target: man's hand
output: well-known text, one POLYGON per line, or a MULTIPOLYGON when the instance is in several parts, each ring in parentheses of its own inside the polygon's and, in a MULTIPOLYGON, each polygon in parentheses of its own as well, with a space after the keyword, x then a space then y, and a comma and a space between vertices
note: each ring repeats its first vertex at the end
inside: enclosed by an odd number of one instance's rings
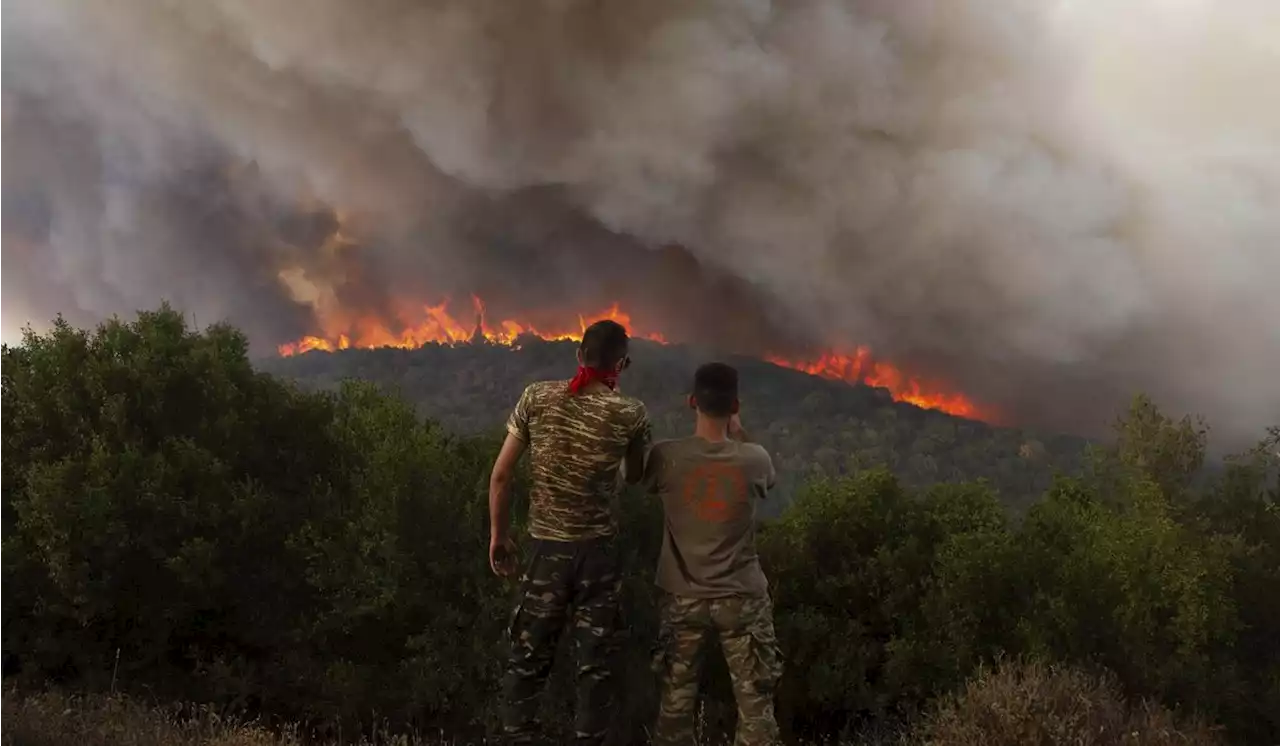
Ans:
POLYGON ((517 547, 515 541, 509 536, 501 535, 491 535, 489 554, 490 567, 495 574, 501 577, 509 577, 515 573, 517 562, 517 547))
POLYGON ((727 429, 727 434, 730 439, 736 440, 742 442, 751 442, 749 437, 742 425, 739 414, 735 413, 730 418, 727 429))
POLYGON ((490 521, 490 536, 489 558, 491 568, 495 574, 505 578, 514 573, 516 564, 516 545, 509 535, 510 484, 513 478, 516 465, 525 448, 525 442, 516 434, 508 433, 495 462, 490 480, 489 499, 490 521))

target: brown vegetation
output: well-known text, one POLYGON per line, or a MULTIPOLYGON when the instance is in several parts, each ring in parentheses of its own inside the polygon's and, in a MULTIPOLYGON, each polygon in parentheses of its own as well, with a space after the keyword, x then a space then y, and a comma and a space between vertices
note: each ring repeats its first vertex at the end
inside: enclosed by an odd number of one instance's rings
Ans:
MULTIPOLYGON (((137 700, 118 695, 73 696, 53 691, 26 693, 8 690, 3 699, 3 746, 300 746, 311 741, 300 736, 296 729, 271 730, 259 724, 220 716, 213 708, 185 706, 148 706, 137 700)), ((375 733, 368 738, 336 741, 360 746, 452 746, 455 742, 402 735, 380 735, 375 733)))
MULTIPOLYGON (((1215 731, 1195 721, 1182 721, 1160 705, 1145 702, 1135 705, 1127 702, 1111 679, 1085 673, 1077 669, 1030 663, 983 670, 959 693, 942 701, 914 734, 900 739, 901 746, 1128 746, 1218 746, 1223 742, 1215 731)), ((123 696, 67 696, 53 691, 29 695, 10 690, 3 701, 4 746, 299 746, 308 742, 291 729, 276 733, 259 725, 224 718, 206 707, 149 707, 123 696)), ((457 742, 425 739, 418 735, 375 735, 356 741, 357 746, 431 746, 457 742)), ((340 737, 325 743, 349 743, 340 737)))
POLYGON ((1145 702, 1135 705, 1128 703, 1110 678, 1091 675, 1079 670, 1034 663, 983 670, 960 692, 945 700, 923 726, 920 741, 929 746, 1054 746, 1065 744, 1076 746, 1213 746, 1222 743, 1216 732, 1196 722, 1180 723, 1165 707, 1145 702))
POLYGON ((150 708, 127 698, 116 696, 67 696, 53 692, 26 695, 8 690, 3 700, 3 743, 7 746, 212 746, 293 746, 299 742, 288 735, 275 734, 254 724, 222 719, 208 709, 150 708))

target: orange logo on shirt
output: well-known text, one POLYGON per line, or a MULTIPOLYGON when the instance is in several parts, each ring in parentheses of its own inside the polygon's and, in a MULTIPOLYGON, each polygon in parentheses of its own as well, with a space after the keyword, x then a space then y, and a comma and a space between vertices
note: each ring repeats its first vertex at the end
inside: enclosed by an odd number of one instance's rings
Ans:
POLYGON ((700 519, 708 522, 721 523, 731 520, 737 506, 747 501, 747 491, 744 477, 740 468, 728 463, 713 461, 698 465, 688 473, 683 481, 682 497, 685 504, 690 507, 700 519))

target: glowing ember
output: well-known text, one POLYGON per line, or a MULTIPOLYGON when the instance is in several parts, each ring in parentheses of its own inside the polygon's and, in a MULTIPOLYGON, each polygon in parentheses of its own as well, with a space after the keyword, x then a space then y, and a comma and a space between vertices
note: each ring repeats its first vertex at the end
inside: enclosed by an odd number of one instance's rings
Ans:
MULTIPOLYGON (((595 314, 578 314, 576 323, 541 328, 515 320, 488 321, 482 300, 473 296, 474 321, 470 324, 461 323, 449 313, 447 301, 438 305, 404 309, 398 315, 401 319, 416 318, 416 323, 401 323, 398 332, 375 318, 360 318, 343 325, 344 331, 336 331, 325 337, 305 336, 294 342, 280 345, 278 351, 284 357, 312 351, 331 351, 352 348, 392 347, 410 349, 433 343, 450 345, 471 343, 482 339, 492 344, 511 345, 522 335, 531 335, 547 340, 577 340, 590 323, 603 319, 612 319, 625 326, 632 335, 665 344, 667 340, 660 334, 637 327, 629 316, 616 305, 595 314)), ((767 355, 763 358, 773 364, 830 379, 885 388, 897 400, 959 416, 977 419, 991 419, 978 406, 964 395, 926 384, 888 363, 874 359, 868 349, 859 346, 852 354, 828 352, 814 359, 802 361, 767 355)))

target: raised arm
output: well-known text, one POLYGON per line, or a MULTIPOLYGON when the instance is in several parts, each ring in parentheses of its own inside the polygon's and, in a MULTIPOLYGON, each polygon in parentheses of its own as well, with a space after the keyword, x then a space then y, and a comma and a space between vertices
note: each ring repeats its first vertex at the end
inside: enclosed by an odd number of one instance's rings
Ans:
MULTIPOLYGON (((729 437, 740 442, 758 445, 752 440, 742 424, 738 414, 734 414, 729 421, 728 432, 729 437)), ((766 488, 771 489, 776 485, 776 471, 768 451, 761 446, 760 450, 766 471, 766 488)))

